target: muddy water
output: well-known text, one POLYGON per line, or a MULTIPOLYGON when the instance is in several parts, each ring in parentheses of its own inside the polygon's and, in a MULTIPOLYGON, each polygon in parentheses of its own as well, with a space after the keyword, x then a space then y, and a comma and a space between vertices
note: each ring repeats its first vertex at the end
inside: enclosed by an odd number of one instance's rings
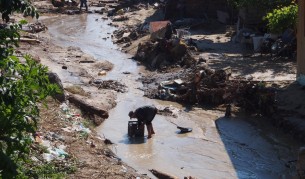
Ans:
POLYGON ((107 25, 109 21, 103 21, 99 15, 91 14, 85 15, 65 16, 48 22, 50 32, 54 40, 58 45, 69 46, 77 46, 87 53, 93 55, 98 59, 110 60, 116 66, 105 78, 122 81, 129 87, 129 91, 123 94, 119 94, 116 107, 110 111, 110 117, 97 129, 99 133, 117 144, 111 147, 115 153, 125 162, 137 169, 139 173, 151 175, 148 169, 155 169, 176 175, 180 178, 191 175, 200 178, 290 178, 294 173, 294 163, 287 162, 296 159, 295 152, 299 146, 285 135, 273 129, 253 125, 240 119, 226 119, 216 112, 199 109, 188 110, 178 104, 151 100, 143 97, 143 92, 137 89, 142 85, 135 80, 139 77, 139 69, 134 61, 130 60, 130 56, 120 52, 117 46, 111 43, 110 35, 115 29, 107 25), (159 107, 172 105, 181 111, 178 118, 168 117, 157 115, 153 122, 156 134, 152 139, 128 139, 127 134, 128 112, 144 104, 153 104, 159 107), (177 128, 171 122, 187 127, 192 127, 194 132, 186 134, 179 134, 177 128), (126 71, 132 72, 128 76, 121 73, 126 71))

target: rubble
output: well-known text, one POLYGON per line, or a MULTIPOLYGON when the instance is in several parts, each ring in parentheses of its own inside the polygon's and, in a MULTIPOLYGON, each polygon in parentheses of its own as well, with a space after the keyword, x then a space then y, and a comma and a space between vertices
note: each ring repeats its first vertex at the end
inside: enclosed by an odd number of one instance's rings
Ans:
MULTIPOLYGON (((172 80, 161 81, 158 86, 153 85, 145 89, 145 96, 158 99, 190 104, 216 106, 226 104, 233 104, 251 113, 251 112, 258 113, 270 116, 276 112, 276 103, 275 98, 276 94, 276 90, 266 86, 265 82, 255 81, 250 81, 245 79, 231 78, 231 68, 226 68, 219 70, 212 70, 203 62, 197 64, 184 73, 184 75, 176 79, 171 76, 172 80)), ((142 79, 145 86, 155 82, 152 77, 142 79)))
POLYGON ((188 49, 188 47, 182 40, 178 39, 171 39, 169 40, 163 39, 156 42, 154 42, 150 41, 139 44, 137 52, 135 56, 135 60, 139 61, 147 65, 149 69, 154 69, 165 68, 168 66, 175 65, 179 65, 182 67, 190 67, 195 61, 195 60, 190 53, 188 49))
POLYGON ((114 90, 118 92, 124 93, 127 92, 127 87, 123 84, 117 81, 113 80, 103 80, 97 79, 93 81, 93 84, 97 86, 99 90, 100 89, 110 89, 114 90))
POLYGON ((121 15, 119 16, 112 17, 114 18, 112 19, 114 22, 117 21, 123 21, 128 20, 128 17, 126 16, 121 15))
POLYGON ((121 28, 117 30, 115 30, 113 34, 116 39, 114 42, 119 44, 124 43, 130 42, 132 40, 137 40, 137 39, 142 37, 147 34, 148 34, 148 29, 143 29, 143 25, 139 25, 135 27, 129 27, 121 28))
POLYGON ((46 25, 39 22, 34 23, 30 24, 23 26, 22 25, 22 30, 30 33, 38 33, 44 31, 46 31, 48 29, 46 25))
POLYGON ((155 22, 150 22, 149 29, 151 36, 150 38, 153 40, 162 39, 167 38, 165 39, 169 39, 170 38, 172 34, 172 30, 171 23, 170 21, 153 21, 155 22))

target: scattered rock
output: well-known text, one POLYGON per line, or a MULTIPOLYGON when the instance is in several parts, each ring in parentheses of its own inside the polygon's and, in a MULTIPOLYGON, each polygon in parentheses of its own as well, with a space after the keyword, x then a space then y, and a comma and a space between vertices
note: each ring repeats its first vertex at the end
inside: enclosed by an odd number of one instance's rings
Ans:
POLYGON ((107 72, 106 71, 102 71, 98 73, 98 76, 103 76, 107 74, 107 72))
POLYGON ((110 145, 115 144, 113 142, 108 139, 105 139, 104 142, 106 145, 110 145))
POLYGON ((97 85, 98 89, 110 89, 114 90, 118 92, 125 93, 127 91, 127 87, 126 86, 122 84, 117 81, 113 80, 102 80, 96 79, 98 80, 94 80, 93 83, 97 85))

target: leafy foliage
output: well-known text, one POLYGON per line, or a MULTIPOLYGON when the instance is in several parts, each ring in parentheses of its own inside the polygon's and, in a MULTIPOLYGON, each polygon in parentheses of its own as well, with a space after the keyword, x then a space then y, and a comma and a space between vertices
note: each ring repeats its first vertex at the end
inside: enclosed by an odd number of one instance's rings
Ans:
POLYGON ((9 16, 14 12, 24 13, 24 16, 29 16, 38 18, 39 16, 39 15, 36 10, 35 7, 32 6, 29 1, 25 0, 1 0, 0 3, 0 12, 2 15, 2 19, 6 20, 8 22, 9 20, 9 16))
POLYGON ((277 33, 281 34, 288 28, 296 29, 297 18, 298 6, 295 4, 291 4, 291 5, 273 10, 272 12, 268 13, 267 14, 264 19, 268 22, 267 26, 269 30, 273 33, 277 33))
POLYGON ((3 167, 0 164, 0 170, 3 170, 1 175, 9 177, 16 174, 16 166, 12 165, 12 162, 25 157, 22 155, 29 152, 29 146, 31 142, 31 136, 36 130, 37 119, 39 115, 39 111, 37 103, 44 99, 55 92, 59 89, 54 85, 49 84, 49 80, 47 74, 47 68, 37 63, 30 58, 30 56, 25 56, 25 63, 21 63, 17 57, 13 56, 8 56, 7 58, 1 59, 0 64, 1 73, 0 74, 0 142, 0 156, 10 157, 11 161, 5 162, 3 167), (9 162, 11 168, 5 168, 9 162))
POLYGON ((12 25, 9 27, 4 27, 1 29, 0 30, 0 56, 1 60, 6 57, 13 53, 14 46, 18 46, 18 40, 20 39, 20 35, 18 32, 19 27, 20 29, 20 25, 14 24, 16 25, 12 25))
MULTIPOLYGON (((14 49, 18 44, 20 37, 19 31, 20 29, 20 24, 16 24, 11 26, 5 25, 0 27, 0 162, 0 178, 14 178, 18 173, 18 161, 26 158, 26 155, 29 151, 29 147, 32 141, 31 136, 35 131, 37 127, 37 122, 39 114, 39 110, 37 104, 50 95, 59 91, 58 87, 49 83, 47 72, 47 68, 37 63, 28 55, 24 56, 21 60, 14 56, 14 49)), ((24 15, 29 15, 38 17, 37 13, 33 7, 27 1, 13 0, 0 0, 0 10, 3 19, 8 20, 11 13, 16 11, 24 13, 24 15)))

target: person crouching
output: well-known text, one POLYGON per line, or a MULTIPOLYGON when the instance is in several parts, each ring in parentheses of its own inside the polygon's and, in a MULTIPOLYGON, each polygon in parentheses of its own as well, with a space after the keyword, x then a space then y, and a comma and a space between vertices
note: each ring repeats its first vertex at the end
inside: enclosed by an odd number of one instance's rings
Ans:
POLYGON ((137 119, 139 124, 142 125, 146 125, 148 133, 148 138, 151 138, 153 133, 154 134, 155 134, 152 123, 152 121, 157 113, 158 110, 157 109, 155 106, 147 105, 148 106, 143 106, 138 108, 134 111, 130 111, 128 115, 129 115, 130 119, 135 118, 137 119))

